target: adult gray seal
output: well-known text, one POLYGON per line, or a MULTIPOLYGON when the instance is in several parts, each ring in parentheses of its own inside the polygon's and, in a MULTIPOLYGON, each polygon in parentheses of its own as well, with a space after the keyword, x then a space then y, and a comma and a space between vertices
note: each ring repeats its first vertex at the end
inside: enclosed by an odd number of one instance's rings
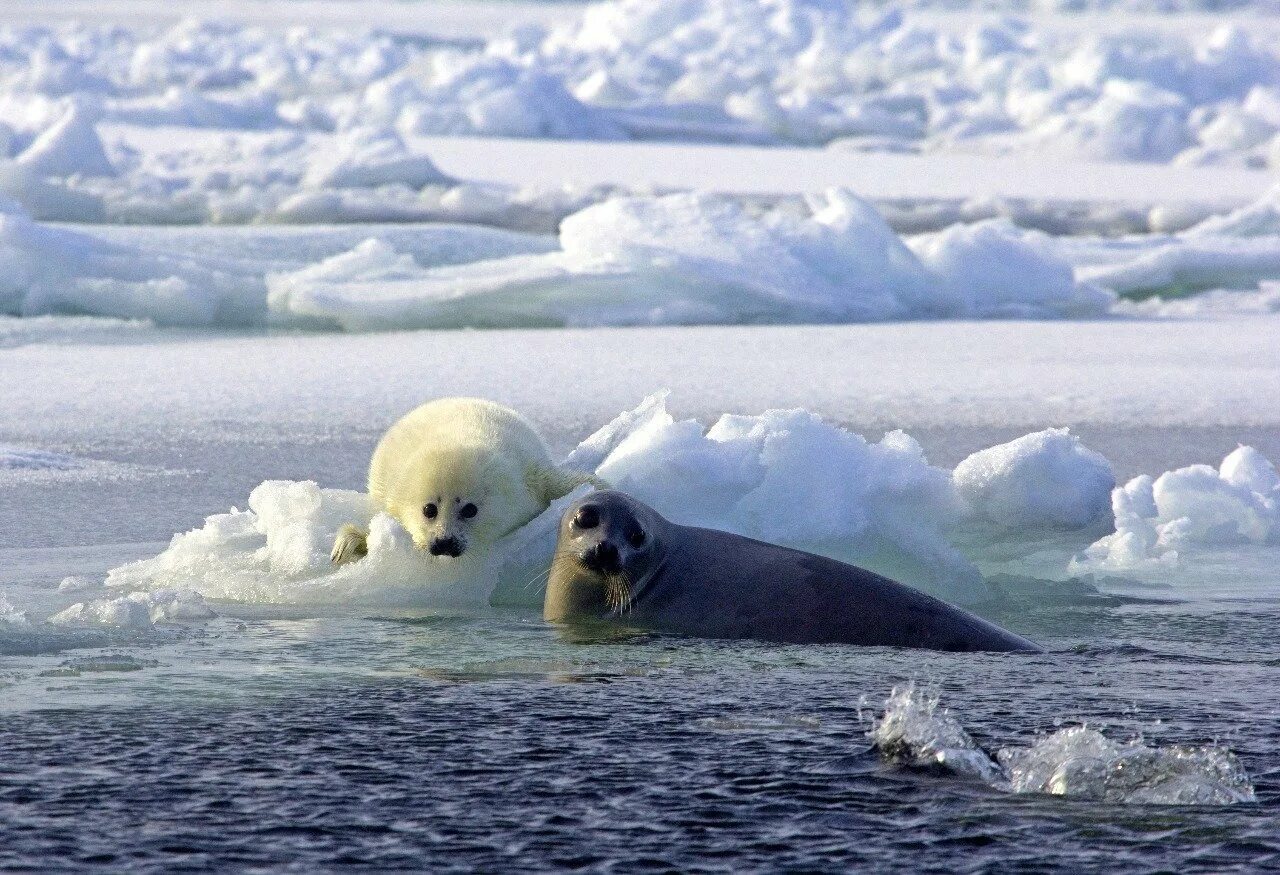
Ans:
POLYGON ((833 643, 924 648, 947 651, 1040 651, 1034 643, 943 601, 869 571, 828 558, 720 531, 675 525, 644 504, 622 492, 607 490, 589 494, 568 507, 563 515, 544 602, 544 619, 559 623, 593 619, 617 621, 635 627, 700 637, 743 638, 795 643, 833 643))

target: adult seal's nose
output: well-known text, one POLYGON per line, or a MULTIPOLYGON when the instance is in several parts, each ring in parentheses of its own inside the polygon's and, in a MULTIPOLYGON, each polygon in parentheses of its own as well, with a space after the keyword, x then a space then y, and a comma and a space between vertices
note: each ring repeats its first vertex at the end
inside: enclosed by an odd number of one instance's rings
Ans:
POLYGON ((463 547, 461 542, 455 537, 440 537, 432 540, 429 545, 429 552, 434 556, 440 556, 459 557, 463 552, 463 547))
POLYGON ((603 541, 589 548, 583 552, 581 557, 584 564, 593 571, 604 573, 615 573, 621 570, 621 559, 617 546, 608 541, 603 541))

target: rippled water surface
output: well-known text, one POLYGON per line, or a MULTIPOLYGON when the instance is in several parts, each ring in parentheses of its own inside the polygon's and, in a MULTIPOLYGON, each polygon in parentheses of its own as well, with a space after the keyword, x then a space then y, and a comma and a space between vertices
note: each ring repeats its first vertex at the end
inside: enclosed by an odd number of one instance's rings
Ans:
POLYGON ((1280 615, 1275 602, 1193 607, 1148 605, 1042 612, 1018 624, 1050 647, 1048 654, 965 656, 844 647, 795 647, 673 639, 567 640, 528 615, 491 612, 469 617, 283 617, 224 606, 217 621, 112 659, 70 653, 7 659, 0 772, 0 865, 172 867, 182 864, 309 869, 344 864, 495 870, 515 866, 742 870, 748 868, 1004 869, 1251 870, 1280 865, 1280 774, 1275 763, 1280 662, 1262 656, 1280 615), (1227 807, 1123 805, 1002 792, 974 779, 884 762, 865 734, 890 688, 910 678, 930 685, 988 751, 1083 720, 1120 740, 1141 736, 1148 745, 1221 742, 1237 754, 1255 783, 1258 802, 1227 807))

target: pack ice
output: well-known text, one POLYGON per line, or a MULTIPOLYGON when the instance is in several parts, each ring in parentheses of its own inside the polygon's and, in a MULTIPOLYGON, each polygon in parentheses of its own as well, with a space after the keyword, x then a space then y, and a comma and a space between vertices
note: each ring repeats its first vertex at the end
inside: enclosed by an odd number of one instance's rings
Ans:
MULTIPOLYGON (((373 122, 405 133, 613 139, 648 138, 834 144, 858 148, 1002 152, 1021 148, 1096 159, 1275 165, 1280 122, 1276 43, 1269 30, 1250 34, 1242 28, 1114 28, 1103 34, 1007 16, 959 27, 919 14, 900 2, 858 7, 827 0, 611 0, 586 7, 576 21, 548 29, 524 27, 469 48, 392 34, 306 28, 282 30, 186 21, 169 28, 11 27, 0 31, 0 143, 12 157, 59 123, 68 103, 81 102, 108 123, 134 126, 253 130, 341 131, 373 122)), ((87 148, 76 168, 83 173, 131 172, 129 153, 102 154, 87 148)), ((68 169, 61 159, 41 166, 68 169)))

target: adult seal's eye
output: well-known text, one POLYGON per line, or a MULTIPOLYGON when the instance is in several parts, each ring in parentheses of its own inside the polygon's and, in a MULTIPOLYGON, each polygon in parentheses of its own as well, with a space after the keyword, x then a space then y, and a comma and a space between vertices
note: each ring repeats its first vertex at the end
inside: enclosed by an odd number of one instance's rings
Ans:
POLYGON ((638 528, 634 528, 628 532, 627 537, 628 542, 632 547, 639 548, 645 543, 646 537, 644 531, 638 528))
POLYGON ((434 503, 429 503, 424 506, 423 510, 424 514, 427 519, 434 519, 438 514, 438 506, 434 503))
POLYGON ((459 514, 461 518, 466 519, 474 518, 478 513, 478 507, 473 503, 467 503, 460 509, 459 514))
POLYGON ((599 525, 600 520, 598 508, 593 505, 585 505, 580 508, 575 515, 572 522, 574 526, 580 529, 592 529, 599 525))

